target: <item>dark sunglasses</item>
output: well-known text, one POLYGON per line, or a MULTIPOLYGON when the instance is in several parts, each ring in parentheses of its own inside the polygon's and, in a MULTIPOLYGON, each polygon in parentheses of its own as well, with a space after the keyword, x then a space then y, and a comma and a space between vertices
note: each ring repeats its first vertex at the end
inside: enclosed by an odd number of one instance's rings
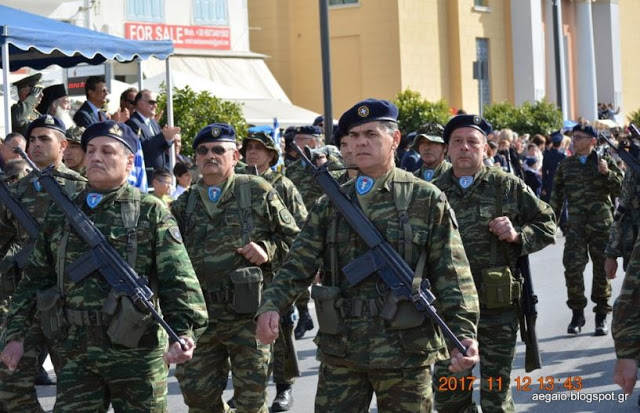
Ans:
POLYGON ((203 156, 206 155, 210 151, 215 154, 218 155, 222 155, 228 151, 234 149, 232 148, 226 148, 223 146, 216 146, 209 148, 205 146, 198 146, 196 149, 196 153, 203 156))
POLYGON ((157 101, 155 100, 146 100, 147 103, 151 105, 156 105, 157 103, 157 101))

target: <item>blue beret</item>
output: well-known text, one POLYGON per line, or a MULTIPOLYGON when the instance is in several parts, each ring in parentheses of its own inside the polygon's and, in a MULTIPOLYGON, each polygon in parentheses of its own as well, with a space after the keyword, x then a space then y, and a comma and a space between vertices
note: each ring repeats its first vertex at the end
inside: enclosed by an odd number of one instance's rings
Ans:
POLYGON ((343 114, 339 121, 339 126, 346 134, 352 128, 358 125, 374 121, 390 121, 397 122, 398 112, 398 108, 392 103, 386 100, 371 99, 367 99, 357 103, 343 114))
POLYGON ((556 132, 552 132, 550 136, 553 143, 560 143, 563 141, 564 137, 561 131, 554 131, 556 132))
POLYGON ((137 150, 138 138, 131 128, 127 125, 123 123, 119 123, 113 120, 108 120, 106 121, 94 123, 87 127, 81 138, 81 146, 86 153, 88 143, 93 139, 99 137, 107 137, 112 138, 124 144, 125 146, 130 152, 135 154, 137 150))
POLYGON ((346 135, 342 129, 340 127, 334 126, 333 133, 333 144, 339 148, 341 143, 342 138, 346 135))
POLYGON ((317 126, 324 123, 324 118, 321 114, 320 116, 318 116, 314 119, 313 124, 315 126, 317 126))
POLYGON ((535 157, 526 157, 525 160, 526 165, 531 166, 535 165, 538 161, 535 157))
POLYGON ((298 134, 304 134, 308 135, 319 136, 323 134, 323 129, 318 126, 313 125, 309 125, 307 126, 302 126, 296 127, 295 132, 296 136, 298 134))
POLYGON ((597 137, 597 134, 593 127, 589 125, 578 124, 573 127, 572 132, 574 132, 578 131, 584 133, 593 137, 597 137))
POLYGON ((192 146, 195 150, 200 143, 216 142, 229 142, 236 143, 236 134, 234 129, 231 125, 223 123, 214 123, 206 126, 200 130, 194 139, 192 146))
POLYGON ((457 115, 450 119, 444 129, 442 137, 445 143, 448 144, 450 135, 455 130, 461 128, 468 127, 476 129, 481 132, 486 136, 493 131, 492 125, 483 118, 477 115, 467 114, 457 115))
POLYGON ((66 127, 62 121, 57 117, 50 115, 44 115, 40 116, 30 123, 26 132, 25 137, 28 141, 32 130, 36 128, 47 128, 55 130, 60 132, 64 135, 66 135, 66 127))

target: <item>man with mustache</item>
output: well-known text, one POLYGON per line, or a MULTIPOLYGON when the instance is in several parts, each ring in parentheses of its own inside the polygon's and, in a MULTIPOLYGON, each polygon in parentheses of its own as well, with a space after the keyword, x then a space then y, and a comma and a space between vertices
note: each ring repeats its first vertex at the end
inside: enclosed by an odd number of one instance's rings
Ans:
POLYGON ((413 174, 429 182, 433 181, 437 177, 447 170, 451 168, 451 164, 445 161, 445 157, 447 153, 447 146, 442 138, 443 127, 436 123, 430 123, 419 128, 416 132, 416 136, 413 146, 419 153, 422 160, 422 166, 413 174))

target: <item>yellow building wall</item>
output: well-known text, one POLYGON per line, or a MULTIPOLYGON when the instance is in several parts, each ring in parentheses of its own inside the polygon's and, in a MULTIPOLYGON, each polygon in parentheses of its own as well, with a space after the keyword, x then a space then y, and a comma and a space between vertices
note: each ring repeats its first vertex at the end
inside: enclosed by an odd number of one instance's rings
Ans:
POLYGON ((638 30, 638 22, 640 18, 640 1, 636 0, 619 0, 621 51, 622 79, 623 102, 622 111, 624 117, 624 121, 628 122, 627 116, 633 111, 640 109, 640 77, 638 73, 640 69, 640 55, 637 51, 637 45, 640 44, 640 30, 638 30))

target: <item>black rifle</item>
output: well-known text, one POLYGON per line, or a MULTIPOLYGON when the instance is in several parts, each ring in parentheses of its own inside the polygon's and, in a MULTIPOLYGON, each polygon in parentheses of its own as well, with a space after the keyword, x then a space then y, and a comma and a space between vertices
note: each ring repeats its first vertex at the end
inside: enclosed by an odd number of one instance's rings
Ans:
POLYGON ((149 312, 152 316, 167 332, 172 342, 177 341, 186 352, 186 342, 177 335, 155 309, 151 300, 154 292, 148 287, 146 278, 138 276, 134 269, 124 260, 75 202, 71 200, 53 176, 53 166, 48 167, 41 171, 28 157, 20 147, 14 150, 28 162, 44 188, 68 219, 71 226, 81 239, 86 243, 88 250, 67 268, 66 272, 74 282, 78 282, 97 269, 118 295, 123 294, 130 298, 141 311, 149 312))
POLYGON ((426 279, 422 279, 418 292, 412 290, 413 270, 383 237, 362 211, 346 193, 342 192, 339 184, 331 175, 327 167, 328 163, 318 168, 309 159, 301 149, 294 145, 303 160, 309 165, 315 176, 315 180, 322 188, 337 210, 345 219, 350 226, 368 246, 370 250, 342 268, 350 283, 356 285, 376 272, 390 289, 392 296, 397 301, 407 300, 413 303, 419 312, 427 315, 439 326, 445 337, 449 339, 453 345, 466 355, 467 349, 454 334, 437 313, 433 303, 436 298, 430 290, 430 282, 426 279))
POLYGON ((5 206, 10 210, 12 214, 28 234, 29 241, 13 258, 20 269, 25 267, 36 240, 39 230, 39 226, 33 217, 27 212, 23 208, 13 197, 4 179, 4 171, 0 170, 0 199, 5 206))
POLYGON ((287 350, 285 355, 283 376, 286 378, 300 377, 301 373, 299 369, 299 365, 296 351, 295 342, 292 337, 295 323, 294 317, 295 311, 295 307, 291 306, 285 314, 281 316, 280 323, 282 327, 281 336, 284 340, 287 350))
MULTIPOLYGON (((640 175, 640 163, 625 149, 628 147, 621 142, 618 146, 608 137, 604 134, 599 134, 599 137, 605 140, 618 154, 621 159, 635 172, 640 175)), ((634 124, 630 124, 629 129, 634 138, 640 139, 640 132, 634 124)))
POLYGON ((525 359, 525 371, 528 372, 541 368, 542 363, 535 326, 536 326, 537 314, 536 304, 538 303, 538 297, 534 294, 528 255, 518 257, 516 269, 523 281, 523 288, 522 295, 519 301, 519 311, 517 311, 519 319, 521 338, 525 344, 526 348, 525 359))

